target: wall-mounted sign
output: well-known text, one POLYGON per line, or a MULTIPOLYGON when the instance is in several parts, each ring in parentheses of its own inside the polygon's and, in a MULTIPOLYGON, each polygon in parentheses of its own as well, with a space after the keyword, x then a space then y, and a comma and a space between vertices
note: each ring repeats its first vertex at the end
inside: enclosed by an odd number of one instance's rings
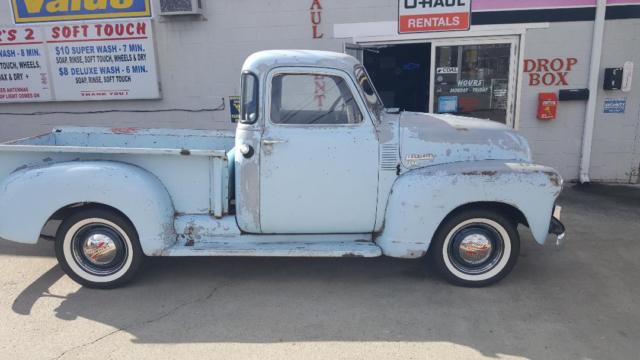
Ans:
POLYGON ((95 23, 72 25, 55 25, 45 27, 45 31, 56 100, 100 100, 123 99, 147 99, 160 98, 150 20, 143 21, 95 23))
POLYGON ((0 102, 25 102, 48 101, 52 100, 50 78, 47 69, 47 63, 46 50, 41 29, 24 27, 16 28, 6 28, 0 27, 0 102))
POLYGON ((229 97, 230 109, 231 120, 234 124, 238 122, 240 117, 240 107, 241 105, 239 96, 231 96, 229 97))
POLYGON ((626 98, 606 98, 604 102, 604 113, 611 113, 624 114, 626 110, 626 98))
POLYGON ((471 0, 399 0, 399 33, 409 33, 424 32, 443 31, 466 30, 470 29, 471 9, 471 0))
POLYGON ((39 27, 0 28, 0 102, 50 101, 106 100, 129 99, 152 99, 160 97, 155 55, 150 20, 140 21, 84 23, 69 25, 51 25, 39 27))
POLYGON ((524 72, 529 74, 529 86, 538 86, 542 85, 547 86, 568 86, 569 84, 568 76, 578 62, 577 58, 555 58, 551 59, 542 58, 538 59, 528 59, 524 60, 524 72))
POLYGON ((13 15, 16 24, 36 23, 62 21, 79 20, 113 19, 124 18, 136 18, 151 17, 151 7, 150 0, 11 0, 13 15))

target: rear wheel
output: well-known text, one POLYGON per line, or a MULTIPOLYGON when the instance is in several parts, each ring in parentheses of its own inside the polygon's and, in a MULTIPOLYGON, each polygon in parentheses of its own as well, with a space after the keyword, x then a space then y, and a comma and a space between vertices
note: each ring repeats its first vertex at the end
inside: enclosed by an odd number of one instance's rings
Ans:
POLYGON ((480 209, 474 209, 461 212, 452 216, 443 223, 436 233, 431 251, 431 258, 438 271, 449 281, 457 285, 472 287, 479 287, 491 285, 501 280, 513 269, 519 255, 520 243, 517 228, 517 224, 498 212, 480 209))
POLYGON ((117 212, 103 209, 92 209, 84 211, 80 211, 63 221, 58 231, 56 239, 56 255, 61 266, 67 275, 82 285, 94 288, 112 288, 120 286, 131 280, 139 268, 144 257, 138 239, 137 233, 130 221, 117 212))

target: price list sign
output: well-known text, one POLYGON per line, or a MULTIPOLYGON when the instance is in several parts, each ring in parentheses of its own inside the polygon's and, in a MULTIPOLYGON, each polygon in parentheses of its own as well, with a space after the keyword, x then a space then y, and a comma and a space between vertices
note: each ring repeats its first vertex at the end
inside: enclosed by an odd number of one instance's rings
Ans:
POLYGON ((48 49, 50 67, 56 100, 63 101, 133 99, 154 99, 160 97, 150 20, 142 21, 86 23, 82 24, 48 26, 44 28, 46 45, 48 49))
POLYGON ((151 25, 150 20, 101 22, 25 27, 0 27, 0 103, 20 102, 146 99, 160 98, 156 61, 151 25))
POLYGON ((52 101, 50 78, 47 69, 46 48, 41 29, 26 27, 0 27, 0 103, 7 102, 27 102, 52 101))

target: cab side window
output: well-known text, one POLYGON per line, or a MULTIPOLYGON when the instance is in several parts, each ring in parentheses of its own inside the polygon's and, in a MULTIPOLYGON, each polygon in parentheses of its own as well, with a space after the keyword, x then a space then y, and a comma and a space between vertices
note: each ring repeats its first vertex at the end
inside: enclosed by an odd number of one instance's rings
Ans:
POLYGON ((342 77, 329 75, 295 74, 279 74, 273 77, 271 99, 271 107, 270 114, 272 122, 276 124, 305 125, 333 125, 356 124, 363 121, 363 116, 347 83, 342 77))

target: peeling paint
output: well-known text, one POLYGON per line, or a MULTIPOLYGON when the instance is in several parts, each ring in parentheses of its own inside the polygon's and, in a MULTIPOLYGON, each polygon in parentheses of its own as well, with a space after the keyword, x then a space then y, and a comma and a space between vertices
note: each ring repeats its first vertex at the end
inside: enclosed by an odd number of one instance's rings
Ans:
POLYGON ((551 168, 527 163, 486 160, 437 165, 409 171, 400 176, 394 185, 387 208, 384 231, 376 237, 376 243, 382 248, 385 255, 396 257, 412 257, 420 255, 427 250, 436 230, 447 215, 460 206, 478 202, 493 202, 505 204, 520 210, 525 216, 536 241, 543 244, 547 237, 553 204, 560 192, 562 181, 560 176, 551 168), (429 210, 426 217, 424 211, 415 211, 416 206, 429 210))
POLYGON ((404 112, 399 116, 401 140, 400 150, 404 166, 411 169, 448 163, 468 161, 493 160, 530 161, 530 150, 525 139, 514 131, 501 124, 491 121, 448 115, 442 115, 404 112), (428 154, 432 156, 415 159, 415 154, 428 154))

